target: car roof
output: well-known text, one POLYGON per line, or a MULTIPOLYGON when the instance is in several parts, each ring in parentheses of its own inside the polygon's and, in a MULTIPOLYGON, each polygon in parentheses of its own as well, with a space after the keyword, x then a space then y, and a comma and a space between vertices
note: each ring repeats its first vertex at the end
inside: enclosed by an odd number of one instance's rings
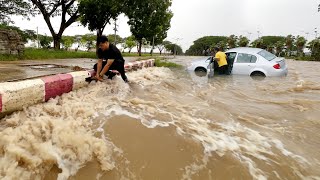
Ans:
POLYGON ((237 48, 230 49, 226 52, 230 52, 245 53, 256 54, 263 50, 264 49, 256 48, 244 47, 241 47, 237 48))

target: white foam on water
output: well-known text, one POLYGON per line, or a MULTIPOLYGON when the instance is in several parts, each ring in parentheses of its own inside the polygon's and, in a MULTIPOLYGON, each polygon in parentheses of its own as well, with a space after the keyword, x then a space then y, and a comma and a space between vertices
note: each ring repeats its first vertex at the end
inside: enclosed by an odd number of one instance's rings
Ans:
POLYGON ((142 122, 142 124, 148 128, 164 127, 169 127, 171 123, 165 122, 160 122, 162 121, 151 119, 153 120, 147 121, 142 122))
POLYGON ((102 112, 113 103, 109 98, 116 98, 118 101, 125 97, 129 90, 129 86, 116 80, 114 82, 98 83, 91 86, 62 96, 45 103, 27 108, 22 112, 15 113, 12 115, 3 119, 5 122, 0 133, 0 178, 17 179, 36 179, 43 178, 48 171, 55 165, 63 171, 58 176, 59 180, 67 179, 71 176, 75 175, 79 169, 94 158, 100 163, 101 170, 105 171, 112 170, 115 166, 112 156, 114 148, 113 144, 109 143, 107 139, 102 139, 95 137, 94 132, 91 128, 93 124, 93 119, 98 116, 98 112, 102 112))
MULTIPOLYGON (((204 154, 210 156, 217 155, 221 157, 227 154, 231 154, 243 164, 246 166, 249 172, 254 179, 264 180, 268 178, 270 172, 264 172, 255 161, 257 160, 265 162, 267 166, 280 165, 279 158, 270 159, 269 157, 287 157, 301 165, 301 168, 309 163, 302 157, 293 153, 285 148, 281 141, 244 126, 230 118, 218 121, 202 118, 196 112, 197 108, 199 112, 202 110, 192 104, 184 105, 175 101, 172 97, 168 97, 164 94, 155 96, 158 100, 148 101, 135 97, 124 102, 127 107, 131 107, 131 111, 135 114, 141 112, 140 116, 142 124, 149 128, 153 128, 157 126, 149 126, 153 123, 152 119, 158 119, 159 114, 166 115, 167 119, 160 119, 168 126, 172 125, 176 127, 177 133, 183 136, 191 137, 202 144, 204 148, 204 154), (275 151, 275 149, 279 150, 281 154, 275 151), (191 106, 188 110, 186 106, 191 106), (195 111, 189 111, 193 108, 195 111)), ((204 100, 216 87, 213 86, 206 89, 202 86, 200 92, 196 87, 192 93, 188 91, 189 97, 199 97, 204 100)), ((201 164, 193 164, 185 168, 185 177, 191 177, 190 175, 195 174, 205 167, 207 161, 203 160, 201 164)), ((144 88, 155 85, 155 84, 141 80, 144 88)), ((171 79, 162 80, 165 84, 164 88, 169 88, 168 82, 171 79)), ((201 108, 211 107, 204 101, 201 108)), ((179 95, 167 93, 170 96, 179 96, 179 95)), ((155 89, 148 93, 157 93, 155 89)), ((232 117, 229 112, 225 117, 232 117)), ((172 72, 167 72, 171 76, 172 72)), ((156 82, 157 85, 162 83, 156 82)))
MULTIPOLYGON (((90 85, 90 87, 66 94, 47 103, 30 107, 9 117, 5 118, 5 127, 1 127, 0 136, 0 178, 41 179, 55 165, 62 170, 57 179, 66 179, 76 174, 79 169, 95 157, 100 164, 101 169, 107 171, 117 168, 113 158, 113 154, 123 154, 122 150, 116 147, 105 134, 103 128, 108 118, 124 115, 140 121, 146 128, 152 128, 174 126, 179 135, 190 138, 197 142, 201 143, 204 149, 203 159, 184 168, 183 179, 192 179, 193 175, 206 168, 210 157, 215 156, 223 157, 230 154, 246 167, 253 179, 264 180, 272 173, 283 179, 277 169, 272 169, 272 166, 280 164, 279 159, 284 157, 301 165, 300 169, 291 167, 301 179, 310 178, 318 179, 316 176, 305 176, 300 172, 304 165, 309 165, 303 157, 295 154, 286 148, 280 140, 271 137, 258 131, 247 127, 232 119, 230 113, 217 115, 215 119, 210 119, 206 112, 200 113, 210 108, 214 109, 207 99, 210 94, 221 87, 211 85, 207 86, 196 84, 186 86, 181 88, 174 77, 174 73, 169 68, 147 68, 130 74, 128 79, 140 86, 150 98, 132 97, 132 89, 119 78, 114 80, 90 85), (263 161, 272 171, 267 173, 256 161, 263 161), (202 103, 180 102, 187 97, 202 103), (101 137, 96 137, 94 132, 100 132, 101 137)), ((122 178, 134 177, 134 173, 127 169, 127 175, 122 178)), ((98 180, 102 175, 97 175, 98 180)), ((212 102, 217 101, 213 98, 212 102)))

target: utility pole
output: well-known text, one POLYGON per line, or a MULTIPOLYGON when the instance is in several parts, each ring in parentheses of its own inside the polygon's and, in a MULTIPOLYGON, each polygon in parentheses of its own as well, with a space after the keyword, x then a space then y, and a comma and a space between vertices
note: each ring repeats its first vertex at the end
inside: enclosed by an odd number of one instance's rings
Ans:
POLYGON ((115 41, 114 43, 116 46, 117 42, 117 30, 118 32, 117 25, 118 27, 117 22, 117 18, 115 18, 115 25, 114 29, 115 33, 114 35, 115 41))
POLYGON ((39 40, 38 27, 37 28, 37 47, 39 50, 39 40))
POLYGON ((153 52, 154 48, 155 37, 153 35, 153 38, 152 48, 151 53, 152 51, 151 55, 152 56, 153 56, 153 52))
POLYGON ((248 39, 250 40, 251 38, 252 33, 247 31, 248 36, 249 35, 248 39))
POLYGON ((258 35, 258 40, 260 37, 260 31, 257 31, 258 35))
MULTIPOLYGON (((318 32, 316 27, 314 31, 315 33, 315 40, 314 40, 311 51, 313 51, 310 53, 313 53, 314 47, 316 42, 315 41, 317 41, 318 36, 318 32)), ((319 7, 320 9, 320 4, 319 7)))
POLYGON ((309 32, 304 33, 306 34, 306 39, 310 38, 309 37, 309 32))
POLYGON ((177 51, 178 40, 179 41, 183 39, 181 38, 175 38, 176 43, 174 45, 174 57, 176 57, 177 51))

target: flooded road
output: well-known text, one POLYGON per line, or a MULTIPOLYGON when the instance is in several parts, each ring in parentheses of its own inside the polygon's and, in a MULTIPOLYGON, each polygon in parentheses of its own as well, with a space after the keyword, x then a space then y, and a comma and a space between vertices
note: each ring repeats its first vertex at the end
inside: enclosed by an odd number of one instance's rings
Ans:
POLYGON ((87 88, 66 94, 47 103, 33 106, 4 119, 0 123, 0 179, 134 179, 260 179, 320 179, 320 82, 319 73, 320 63, 288 61, 289 75, 286 77, 255 80, 246 76, 217 76, 212 79, 202 78, 179 69, 157 68, 149 68, 128 74, 130 85, 124 83, 119 77, 115 80, 91 85, 87 88))

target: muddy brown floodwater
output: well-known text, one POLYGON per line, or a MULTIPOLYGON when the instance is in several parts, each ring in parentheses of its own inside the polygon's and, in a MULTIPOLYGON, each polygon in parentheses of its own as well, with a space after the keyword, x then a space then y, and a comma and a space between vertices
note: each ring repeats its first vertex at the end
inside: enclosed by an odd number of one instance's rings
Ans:
POLYGON ((182 70, 163 68, 149 68, 127 74, 132 84, 125 84, 119 77, 115 80, 98 83, 41 104, 27 108, 1 120, 0 131, 0 179, 75 179, 79 180, 94 179, 193 179, 197 180, 212 179, 320 179, 320 80, 319 75, 320 63, 308 62, 288 61, 289 73, 287 77, 269 78, 256 80, 246 76, 231 76, 208 78, 202 78, 182 70))

